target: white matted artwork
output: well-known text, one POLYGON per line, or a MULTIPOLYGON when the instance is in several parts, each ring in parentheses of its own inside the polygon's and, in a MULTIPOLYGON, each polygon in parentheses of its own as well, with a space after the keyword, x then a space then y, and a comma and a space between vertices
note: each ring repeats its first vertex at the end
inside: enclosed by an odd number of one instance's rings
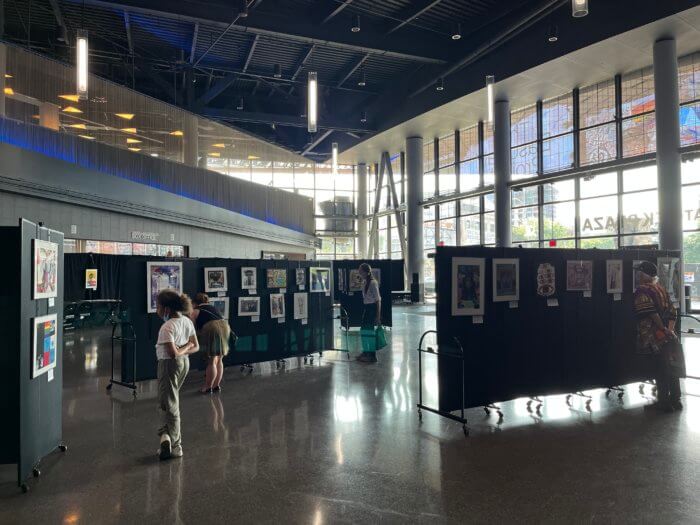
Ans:
POLYGON ((32 362, 31 377, 35 378, 51 369, 56 367, 57 359, 57 314, 49 314, 49 315, 38 317, 33 319, 32 342, 32 362))
POLYGON ((276 319, 285 317, 285 301, 284 294, 278 293, 270 294, 270 310, 271 318, 276 319))
POLYGON ((566 273, 567 291, 592 291, 593 275, 593 261, 589 260, 568 260, 566 268, 566 273))
POLYGON ((358 269, 352 269, 349 271, 348 286, 348 291, 351 292, 361 291, 363 287, 364 281, 361 276, 358 269))
POLYGON ((147 265, 147 297, 148 313, 155 313, 157 308, 157 296, 163 290, 168 289, 172 289, 181 295, 183 290, 182 267, 182 262, 156 261, 150 261, 146 263, 147 265))
POLYGON ((606 260, 606 281, 607 293, 612 294, 619 294, 623 292, 623 260, 606 260))
POLYGON ((542 297, 552 297, 556 292, 556 271, 553 265, 549 263, 542 263, 538 265, 537 276, 537 294, 542 297))
POLYGON ((480 316, 484 314, 484 289, 485 259, 479 258, 454 257, 452 260, 452 316, 480 316))
POLYGON ((229 297, 210 297, 209 302, 220 314, 224 319, 229 319, 229 297))
POLYGON ((58 248, 58 244, 38 239, 33 239, 33 273, 34 277, 33 290, 33 299, 52 298, 57 297, 58 248))
POLYGON ((515 258, 513 259, 493 259, 493 302, 499 302, 519 301, 519 259, 515 258))
POLYGON ((679 301, 681 296, 681 276, 680 259, 673 257, 661 257, 657 259, 658 281, 666 290, 672 303, 675 303, 679 301))
POLYGON ((294 320, 307 319, 308 317, 308 293, 294 293, 294 320))
POLYGON ((310 268, 310 291, 316 293, 325 292, 330 291, 330 268, 316 267, 318 268, 310 268))
POLYGON ((637 265, 643 262, 643 260, 634 260, 633 263, 633 286, 632 290, 634 293, 638 289, 640 282, 640 276, 641 272, 640 271, 636 269, 637 265))
POLYGON ((205 292, 223 292, 228 290, 227 283, 227 269, 224 267, 207 267, 209 268, 204 268, 205 292))
POLYGON ((254 267, 241 267, 241 288, 245 290, 253 290, 257 289, 257 269, 254 267))
POLYGON ((297 268, 295 272, 296 282, 297 287, 306 285, 306 272, 304 268, 297 268))
POLYGON ((238 316, 243 317, 260 316, 260 297, 254 296, 252 297, 238 297, 238 316))

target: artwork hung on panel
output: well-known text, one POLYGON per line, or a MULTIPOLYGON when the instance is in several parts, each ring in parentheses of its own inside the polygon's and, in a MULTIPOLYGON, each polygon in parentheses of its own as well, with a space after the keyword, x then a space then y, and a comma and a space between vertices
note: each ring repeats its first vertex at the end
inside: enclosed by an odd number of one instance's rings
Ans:
POLYGON ((33 299, 52 298, 57 297, 58 247, 56 243, 45 241, 38 239, 34 239, 33 244, 34 278, 33 299))
POLYGON ((260 297, 238 297, 238 316, 245 317, 260 316, 260 297))
POLYGON ((209 302, 220 314, 224 319, 229 319, 229 297, 210 297, 209 302))
POLYGON ((306 286, 306 272, 304 268, 297 268, 295 272, 296 276, 296 283, 297 287, 304 286, 306 286))
POLYGON ((297 320, 304 319, 308 318, 308 293, 294 293, 294 319, 297 320))
POLYGON ((98 269, 85 269, 85 288, 92 290, 97 290, 97 279, 98 269))
POLYGON ((157 297, 161 290, 172 289, 182 294, 183 279, 182 278, 182 263, 178 262, 158 261, 150 261, 146 263, 147 265, 147 280, 148 284, 147 291, 147 309, 148 313, 155 313, 157 308, 157 297))
POLYGON ((338 274, 338 289, 343 292, 346 291, 346 284, 345 282, 346 270, 342 268, 338 268, 337 270, 338 274))
POLYGON ((267 288, 287 288, 287 273, 286 269, 277 269, 271 268, 266 271, 267 279, 267 288))
POLYGON ((285 301, 284 294, 279 293, 277 294, 270 294, 270 308, 271 318, 275 319, 284 318, 285 316, 285 301))
POLYGON ((623 260, 606 260, 606 279, 607 293, 612 294, 619 294, 623 292, 623 260))
POLYGON ((540 297, 550 297, 554 295, 556 291, 556 274, 554 266, 548 263, 542 263, 538 265, 537 276, 537 292, 540 297))
POLYGON ((452 259, 452 316, 479 316, 484 314, 484 290, 485 260, 481 258, 460 258, 456 257, 452 259))
POLYGON ((57 313, 44 316, 33 319, 32 358, 32 364, 31 377, 35 378, 42 374, 55 367, 57 362, 57 313))
POLYGON ((310 291, 317 293, 330 291, 330 268, 322 268, 310 268, 310 291))
POLYGON ((635 269, 639 264, 643 262, 642 260, 634 260, 633 263, 633 293, 634 291, 635 293, 639 286, 640 282, 640 271, 636 269, 635 269))
POLYGON ((361 291, 363 289, 364 281, 361 276, 358 269, 351 269, 349 272, 348 287, 348 291, 351 292, 361 291))
POLYGON ((672 303, 677 303, 682 296, 681 291, 681 276, 680 259, 672 257, 662 257, 657 259, 658 278, 659 282, 667 291, 672 303))
POLYGON ((241 267, 241 277, 242 289, 247 290, 255 290, 257 287, 257 271, 255 267, 241 267))
POLYGON ((515 301, 519 301, 519 259, 493 259, 493 302, 515 301))
POLYGON ((567 291, 592 291, 593 277, 593 261, 589 260, 569 260, 566 267, 567 291))
POLYGON ((205 292, 222 292, 227 291, 227 269, 224 267, 207 267, 209 268, 204 268, 205 292))

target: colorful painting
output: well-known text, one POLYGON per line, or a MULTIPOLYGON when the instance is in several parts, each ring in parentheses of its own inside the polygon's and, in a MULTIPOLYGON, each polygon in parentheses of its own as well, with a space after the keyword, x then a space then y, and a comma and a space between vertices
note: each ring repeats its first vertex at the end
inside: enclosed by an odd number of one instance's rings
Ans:
POLYGON ((307 319, 308 317, 308 293, 294 293, 294 320, 307 319))
POLYGON ((297 268, 295 272, 296 278, 296 283, 297 287, 306 286, 306 272, 304 268, 297 268))
POLYGON ((330 268, 320 268, 310 268, 310 291, 315 293, 326 292, 330 291, 330 268))
POLYGON ((161 290, 172 289, 182 294, 183 288, 182 263, 178 262, 158 261, 150 261, 145 264, 147 264, 147 280, 148 284, 147 291, 147 309, 148 313, 155 313, 157 306, 157 297, 161 290))
POLYGON ((34 239, 33 244, 34 278, 33 299, 52 298, 57 297, 58 249, 58 244, 38 239, 34 239))
POLYGON ((219 313, 224 319, 229 319, 229 297, 210 297, 209 302, 219 313))
POLYGON ((97 290, 97 281, 98 269, 85 269, 85 288, 92 290, 97 290))
POLYGON ((550 297, 554 295, 556 291, 556 274, 554 266, 548 263, 542 263, 538 266, 537 277, 537 294, 543 297, 550 297))
POLYGON ((238 297, 238 316, 245 317, 260 316, 260 297, 238 297))
POLYGON ((227 269, 224 267, 213 267, 209 268, 204 268, 205 288, 205 292, 222 292, 227 291, 227 269))
POLYGON ((593 269, 593 262, 590 260, 575 260, 573 261, 567 261, 566 273, 567 281, 567 291, 592 291, 593 269))
POLYGON ((267 279, 267 288, 287 288, 287 269, 279 269, 271 268, 266 271, 267 279))
POLYGON ((57 313, 44 316, 33 319, 32 360, 32 370, 31 377, 35 378, 53 368, 56 367, 57 359, 57 313))
POLYGON ((612 294, 619 294, 623 292, 623 260, 606 260, 606 281, 607 293, 612 294))
POLYGON ((285 316, 285 299, 284 294, 279 293, 277 294, 270 294, 270 304, 271 318, 275 319, 284 318, 285 316))
POLYGON ((241 277, 242 289, 247 290, 257 290, 257 269, 254 267, 241 267, 241 277))
POLYGON ((519 259, 493 259, 493 302, 515 301, 519 301, 519 259))
POLYGON ((484 314, 484 290, 485 260, 481 258, 460 258, 456 257, 452 259, 452 316, 479 316, 484 314))

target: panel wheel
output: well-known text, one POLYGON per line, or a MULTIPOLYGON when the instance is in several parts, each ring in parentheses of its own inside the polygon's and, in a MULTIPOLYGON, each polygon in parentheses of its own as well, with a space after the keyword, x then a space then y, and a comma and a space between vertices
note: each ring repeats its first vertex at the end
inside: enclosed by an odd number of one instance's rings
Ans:
POLYGON ((21 486, 20 486, 23 493, 27 493, 29 491, 29 487, 27 483, 22 483, 21 486))
POLYGON ((36 467, 32 469, 32 473, 33 477, 37 478, 40 477, 41 473, 41 471, 37 468, 36 467))
POLYGON ((112 389, 113 384, 111 383, 109 383, 106 388, 106 390, 111 391, 112 389))
POLYGON ((59 447, 58 447, 61 452, 66 452, 68 449, 67 445, 63 444, 60 444, 59 447))
POLYGON ((469 436, 469 430, 465 423, 462 428, 463 428, 463 432, 466 438, 467 437, 469 436))

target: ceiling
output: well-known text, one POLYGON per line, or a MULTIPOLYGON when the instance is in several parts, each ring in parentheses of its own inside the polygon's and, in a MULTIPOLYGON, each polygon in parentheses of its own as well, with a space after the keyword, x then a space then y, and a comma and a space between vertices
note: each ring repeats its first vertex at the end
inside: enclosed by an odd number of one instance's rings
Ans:
POLYGON ((92 72, 145 93, 227 124, 314 159, 323 160, 329 155, 331 142, 340 142, 342 150, 481 88, 485 72, 503 79, 614 35, 699 4, 689 0, 658 2, 654 0, 590 0, 591 14, 583 19, 572 19, 568 0, 243 0, 239 1, 167 0, 4 0, 4 38, 66 62, 73 62, 76 29, 89 30, 92 72), (306 130, 305 107, 306 76, 310 70, 318 71, 320 86, 319 132, 311 136, 306 130), (549 45, 545 38, 549 25, 558 25, 561 37, 556 46, 549 45), (445 91, 434 91, 435 78, 445 76, 445 91), (350 31, 359 15, 360 32, 350 31), (463 37, 457 41, 450 38, 458 30, 463 37), (274 75, 276 64, 281 68, 281 78, 274 75), (357 85, 364 76, 367 85, 357 85))

